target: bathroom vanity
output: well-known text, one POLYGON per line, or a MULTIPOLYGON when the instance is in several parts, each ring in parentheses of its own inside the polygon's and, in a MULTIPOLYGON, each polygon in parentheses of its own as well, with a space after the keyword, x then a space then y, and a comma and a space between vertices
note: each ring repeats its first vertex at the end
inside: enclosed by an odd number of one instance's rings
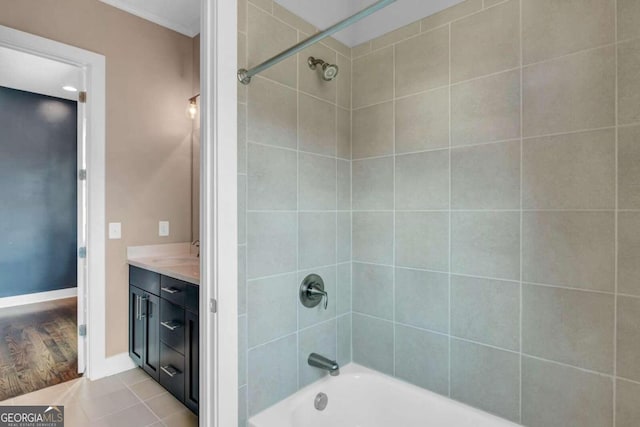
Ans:
POLYGON ((199 362, 199 283, 196 273, 200 266, 196 257, 155 256, 143 258, 129 258, 129 354, 136 364, 196 414, 198 414, 199 362), (194 274, 184 274, 189 271, 194 274))

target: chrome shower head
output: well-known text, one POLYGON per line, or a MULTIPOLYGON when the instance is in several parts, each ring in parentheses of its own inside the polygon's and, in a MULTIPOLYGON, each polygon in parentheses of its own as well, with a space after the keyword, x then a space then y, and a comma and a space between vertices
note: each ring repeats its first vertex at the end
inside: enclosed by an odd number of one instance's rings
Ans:
POLYGON ((332 81, 337 77, 339 70, 338 66, 334 64, 327 63, 321 59, 317 59, 313 57, 308 57, 308 65, 311 70, 316 70, 319 64, 321 67, 323 80, 328 81, 332 81))

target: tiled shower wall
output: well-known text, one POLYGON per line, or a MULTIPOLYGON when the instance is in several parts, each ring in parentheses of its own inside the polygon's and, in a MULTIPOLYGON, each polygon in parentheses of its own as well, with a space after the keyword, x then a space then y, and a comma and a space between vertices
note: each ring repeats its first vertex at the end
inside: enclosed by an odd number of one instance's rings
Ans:
MULTIPOLYGON (((307 365, 306 360, 310 352, 317 352, 345 364, 351 360, 351 264, 350 103, 351 50, 332 39, 328 39, 254 77, 249 86, 239 86, 239 162, 238 166, 239 222, 239 292, 240 368, 239 379, 240 425, 245 426, 247 417, 253 415, 319 378, 324 373, 307 365), (329 295, 328 311, 319 306, 308 310, 297 301, 300 281, 309 273, 321 274, 329 295), (311 54, 340 67, 339 79, 326 83, 305 64, 311 54)), ((239 66, 254 66, 305 38, 317 30, 269 0, 239 1, 239 66)))
POLYGON ((353 360, 527 426, 640 426, 640 101, 640 2, 636 0, 468 0, 456 6, 353 49, 352 174, 353 216, 353 360))

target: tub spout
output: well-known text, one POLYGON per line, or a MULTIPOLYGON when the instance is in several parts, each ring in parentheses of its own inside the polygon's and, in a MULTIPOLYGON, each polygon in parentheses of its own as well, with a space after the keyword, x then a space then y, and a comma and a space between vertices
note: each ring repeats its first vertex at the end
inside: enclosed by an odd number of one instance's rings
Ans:
POLYGON ((335 376, 339 375, 339 366, 337 362, 329 359, 323 356, 316 353, 310 353, 308 360, 308 364, 311 366, 328 371, 331 376, 335 376))

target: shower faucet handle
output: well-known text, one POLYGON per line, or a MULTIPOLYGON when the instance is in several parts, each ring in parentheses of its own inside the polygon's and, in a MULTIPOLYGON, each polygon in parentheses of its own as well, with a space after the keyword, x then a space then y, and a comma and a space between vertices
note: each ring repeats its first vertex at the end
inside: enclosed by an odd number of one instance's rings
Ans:
POLYGON ((328 309, 328 294, 325 290, 323 278, 316 274, 310 274, 304 278, 300 286, 299 295, 300 302, 306 307, 311 308, 318 306, 324 298, 324 309, 328 309))

